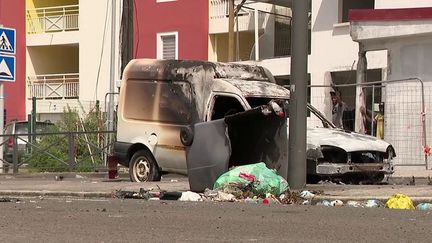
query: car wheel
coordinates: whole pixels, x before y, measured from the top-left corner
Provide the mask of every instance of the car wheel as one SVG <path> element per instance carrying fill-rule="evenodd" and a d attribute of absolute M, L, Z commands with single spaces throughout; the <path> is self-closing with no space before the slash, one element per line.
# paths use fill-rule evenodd
<path fill-rule="evenodd" d="M 129 173 L 131 181 L 135 182 L 156 181 L 160 180 L 161 178 L 158 166 L 156 162 L 151 153 L 145 150 L 138 150 L 132 157 L 129 164 Z"/>

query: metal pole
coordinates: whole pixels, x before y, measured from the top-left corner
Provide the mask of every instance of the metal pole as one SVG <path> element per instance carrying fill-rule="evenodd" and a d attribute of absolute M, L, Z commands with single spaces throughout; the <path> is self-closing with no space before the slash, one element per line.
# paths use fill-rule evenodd
<path fill-rule="evenodd" d="M 238 15 L 236 11 L 236 17 L 235 15 L 236 19 L 236 61 L 239 61 L 240 59 L 240 55 L 239 51 L 240 53 L 239 47 L 240 49 L 239 36 L 239 30 L 238 19 Z"/>
<path fill-rule="evenodd" d="M 114 92 L 115 86 L 115 63 L 116 43 L 115 39 L 116 29 L 116 1 L 112 0 L 112 10 L 111 31 L 111 47 L 110 80 L 110 93 Z M 114 109 L 114 97 L 110 95 L 109 99 L 108 116 L 107 122 L 109 131 L 113 131 Z M 112 138 L 112 134 L 108 134 L 108 142 L 110 142 Z"/>
<path fill-rule="evenodd" d="M 235 49 L 234 40 L 234 0 L 230 0 L 228 1 L 229 7 L 229 19 L 228 28 L 229 32 L 228 39 L 228 62 L 230 62 L 234 61 L 234 47 Z"/>
<path fill-rule="evenodd" d="M 292 43 L 291 72 L 291 78 L 292 84 L 290 89 L 291 93 L 290 96 L 289 140 L 288 181 L 291 188 L 295 190 L 304 188 L 306 184 L 306 128 L 307 106 L 307 90 L 308 78 L 307 71 L 308 49 L 308 35 L 308 15 L 309 1 L 299 0 L 293 0 L 293 26 Z"/>
<path fill-rule="evenodd" d="M 259 15 L 258 9 L 255 9 L 254 12 L 254 24 L 255 30 L 254 28 L 255 40 L 255 60 L 258 61 L 260 57 L 259 56 L 259 41 L 258 24 L 258 13 Z"/>
<path fill-rule="evenodd" d="M 371 134 L 369 135 L 373 136 L 374 134 L 375 129 L 374 128 L 374 122 L 375 110 L 374 112 L 375 104 L 375 85 L 372 85 L 372 104 L 371 119 L 370 124 L 371 122 Z"/>

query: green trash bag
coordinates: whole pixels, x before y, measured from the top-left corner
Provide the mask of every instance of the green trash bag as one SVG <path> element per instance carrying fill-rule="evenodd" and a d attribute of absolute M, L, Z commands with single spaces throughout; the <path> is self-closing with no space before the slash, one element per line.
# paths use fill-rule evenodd
<path fill-rule="evenodd" d="M 252 192 L 258 196 L 265 197 L 269 192 L 273 195 L 278 196 L 290 188 L 289 187 L 287 181 L 282 177 L 276 174 L 275 170 L 268 169 L 264 162 L 259 163 L 246 165 L 237 167 L 221 175 L 216 181 L 214 185 L 214 189 L 221 189 L 232 184 L 245 184 L 243 185 L 251 184 L 252 188 Z"/>

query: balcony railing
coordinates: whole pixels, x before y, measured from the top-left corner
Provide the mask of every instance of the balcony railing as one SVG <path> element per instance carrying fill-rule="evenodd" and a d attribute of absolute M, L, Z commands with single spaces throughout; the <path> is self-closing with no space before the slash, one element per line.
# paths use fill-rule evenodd
<path fill-rule="evenodd" d="M 229 7 L 229 0 L 210 0 L 210 15 L 209 32 L 210 34 L 227 33 L 228 31 Z M 254 26 L 254 8 L 251 8 L 249 4 L 239 10 L 235 24 L 235 30 L 244 31 L 254 31 L 256 27 L 258 29 L 264 29 L 269 19 L 269 15 L 264 12 L 260 11 L 258 13 L 258 26 Z M 243 1 L 240 0 L 235 0 L 235 7 Z M 266 9 L 266 8 L 262 10 L 270 11 L 272 8 Z"/>
<path fill-rule="evenodd" d="M 26 19 L 27 17 L 27 33 L 30 34 L 54 32 L 71 31 L 79 29 L 79 5 L 68 5 L 68 6 L 28 9 Z"/>
<path fill-rule="evenodd" d="M 39 75 L 28 77 L 27 81 L 29 94 L 28 98 L 35 97 L 39 99 L 75 99 L 79 97 L 79 74 L 51 74 L 49 75 Z"/>
<path fill-rule="evenodd" d="M 229 0 L 211 0 L 210 5 L 211 3 L 211 10 L 210 19 L 228 18 L 229 14 Z M 250 13 L 241 9 L 238 14 L 238 16 L 249 15 Z M 235 0 L 234 4 L 236 6 L 241 3 L 241 0 Z"/>

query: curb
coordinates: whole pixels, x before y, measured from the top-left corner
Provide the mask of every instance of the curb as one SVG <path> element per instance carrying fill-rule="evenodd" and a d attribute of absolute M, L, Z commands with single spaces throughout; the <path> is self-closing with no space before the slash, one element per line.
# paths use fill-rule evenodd
<path fill-rule="evenodd" d="M 10 196 L 21 197 L 36 197 L 40 196 L 59 197 L 65 197 L 86 198 L 113 198 L 113 193 L 109 192 L 82 192 L 60 191 L 13 191 L 9 190 L 7 191 L 3 190 L 5 191 L 0 191 L 0 196 L 5 196 L 12 197 Z"/>

